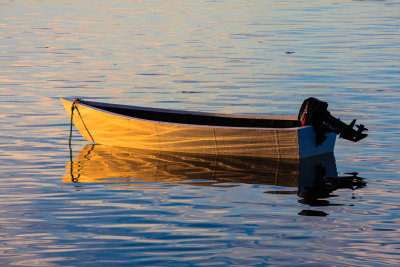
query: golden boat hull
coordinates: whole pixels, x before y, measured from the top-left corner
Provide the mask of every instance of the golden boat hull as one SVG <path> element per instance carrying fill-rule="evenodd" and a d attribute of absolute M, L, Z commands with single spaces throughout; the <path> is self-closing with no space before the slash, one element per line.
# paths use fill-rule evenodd
<path fill-rule="evenodd" d="M 75 103 L 75 110 L 72 114 L 73 99 L 61 99 L 74 124 L 85 139 L 93 143 L 122 147 L 126 147 L 147 150 L 202 154 L 232 155 L 236 156 L 278 158 L 300 159 L 333 152 L 336 137 L 335 133 L 328 133 L 327 138 L 320 147 L 315 145 L 315 136 L 312 126 L 283 128 L 238 127 L 203 125 L 187 124 L 137 118 L 120 114 L 82 103 Z M 289 120 L 294 118 L 279 117 L 283 120 Z M 219 116 L 227 117 L 228 115 L 219 114 Z M 120 105 L 107 104 L 117 107 Z M 186 114 L 182 112 L 182 117 Z M 251 117 L 247 115 L 241 117 Z"/>

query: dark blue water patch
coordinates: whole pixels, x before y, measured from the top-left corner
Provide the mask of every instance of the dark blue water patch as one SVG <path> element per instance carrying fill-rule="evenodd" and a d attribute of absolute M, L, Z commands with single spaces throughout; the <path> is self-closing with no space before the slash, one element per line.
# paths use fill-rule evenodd
<path fill-rule="evenodd" d="M 186 94 L 195 94 L 202 93 L 206 93 L 208 92 L 194 91 L 190 91 L 185 90 L 181 91 L 181 93 Z"/>
<path fill-rule="evenodd" d="M 264 193 L 270 194 L 285 195 L 292 195 L 297 194 L 298 191 L 296 190 L 272 190 L 270 191 L 265 191 Z"/>
<path fill-rule="evenodd" d="M 0 85 L 3 86 L 18 86 L 22 84 L 18 83 L 1 83 L 0 81 Z M 4 96 L 14 96 L 12 95 L 1 95 Z"/>
<path fill-rule="evenodd" d="M 57 55 L 71 55 L 70 53 L 59 51 L 48 51 L 44 52 L 40 52 L 40 53 L 44 53 Z M 73 57 L 71 56 L 69 56 L 69 57 Z M 68 57 L 66 56 L 64 56 L 66 57 Z"/>
<path fill-rule="evenodd" d="M 9 67 L 13 68 L 32 68 L 32 66 L 28 65 L 13 65 Z"/>
<path fill-rule="evenodd" d="M 31 29 L 45 30 L 51 30 L 54 28 L 46 27 L 34 27 Z"/>
<path fill-rule="evenodd" d="M 155 103 L 181 103 L 181 101 L 175 101 L 172 100 L 168 101 L 155 101 Z"/>
<path fill-rule="evenodd" d="M 88 87 L 88 85 L 82 84 L 83 85 L 69 86 L 57 86 L 53 88 L 64 89 L 76 89 Z"/>
<path fill-rule="evenodd" d="M 389 232 L 387 231 L 392 232 L 396 232 L 399 230 L 395 229 L 381 228 L 375 228 L 371 230 L 378 231 L 380 231 Z"/>

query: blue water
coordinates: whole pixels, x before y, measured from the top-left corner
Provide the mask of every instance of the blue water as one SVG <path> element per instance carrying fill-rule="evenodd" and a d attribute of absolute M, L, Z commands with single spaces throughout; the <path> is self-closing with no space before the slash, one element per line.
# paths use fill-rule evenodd
<path fill-rule="evenodd" d="M 400 3 L 396 1 L 307 0 L 269 1 L 71 1 L 0 1 L 0 262 L 2 266 L 261 266 L 269 265 L 304 266 L 394 266 L 400 264 L 400 129 L 399 125 L 400 111 Z M 337 170 L 337 180 L 324 180 L 325 184 L 316 187 L 304 186 L 284 166 L 264 169 L 277 163 L 254 165 L 221 160 L 183 160 L 175 157 L 145 156 L 146 160 L 134 153 L 96 146 L 92 149 L 74 128 L 71 151 L 68 146 L 69 120 L 58 98 L 75 96 L 99 101 L 157 107 L 230 113 L 296 115 L 303 100 L 311 95 L 328 102 L 331 113 L 348 122 L 356 118 L 370 129 L 368 138 L 355 144 L 338 138 L 333 159 L 328 160 L 328 167 Z"/>

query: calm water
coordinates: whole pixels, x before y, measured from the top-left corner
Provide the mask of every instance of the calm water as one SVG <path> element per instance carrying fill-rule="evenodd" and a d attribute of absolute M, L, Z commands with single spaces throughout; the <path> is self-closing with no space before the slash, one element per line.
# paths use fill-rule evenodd
<path fill-rule="evenodd" d="M 29 1 L 0 1 L 0 265 L 5 266 L 169 266 L 227 266 L 304 265 L 394 266 L 400 264 L 400 30 L 400 1 L 307 0 L 227 1 Z M 313 96 L 329 102 L 331 112 L 347 122 L 356 117 L 369 128 L 370 137 L 356 144 L 339 139 L 334 154 L 319 160 L 323 163 L 248 162 L 230 158 L 193 158 L 176 155 L 142 154 L 136 151 L 91 145 L 73 130 L 72 155 L 68 146 L 69 121 L 58 98 L 75 96 L 102 101 L 148 106 L 231 113 L 296 115 L 303 99 Z"/>

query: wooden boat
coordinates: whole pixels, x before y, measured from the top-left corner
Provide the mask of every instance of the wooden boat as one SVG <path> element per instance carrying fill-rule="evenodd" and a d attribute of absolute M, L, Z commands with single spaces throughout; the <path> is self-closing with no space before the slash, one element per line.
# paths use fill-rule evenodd
<path fill-rule="evenodd" d="M 297 117 L 239 115 L 186 111 L 112 104 L 75 99 L 61 99 L 74 124 L 85 139 L 94 143 L 115 146 L 151 150 L 204 154 L 215 154 L 254 157 L 285 158 L 300 159 L 333 152 L 336 138 L 336 134 L 330 130 L 318 133 L 316 125 L 314 116 L 312 121 L 313 125 L 306 125 L 306 114 L 312 114 L 314 110 L 302 108 L 305 119 L 301 120 Z M 344 125 L 341 133 L 350 132 Z M 353 141 L 357 141 L 365 137 L 356 136 Z M 310 104 L 306 101 L 302 104 L 307 108 Z M 317 110 L 316 114 L 323 114 Z M 320 109 L 320 106 L 312 104 Z M 312 117 L 308 116 L 307 120 Z"/>

